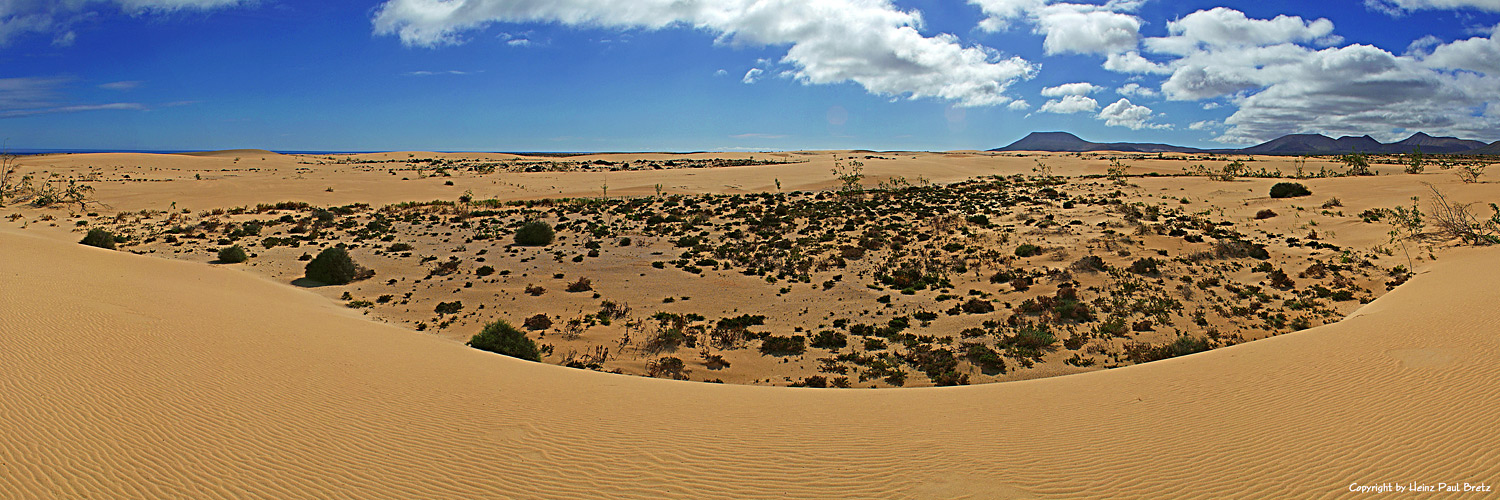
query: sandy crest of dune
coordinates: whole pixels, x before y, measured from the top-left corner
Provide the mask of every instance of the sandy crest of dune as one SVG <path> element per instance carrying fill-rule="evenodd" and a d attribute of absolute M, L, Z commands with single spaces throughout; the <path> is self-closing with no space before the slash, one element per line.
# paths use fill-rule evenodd
<path fill-rule="evenodd" d="M 1049 379 L 956 388 L 873 390 L 825 390 L 712 385 L 611 375 L 517 361 L 363 319 L 310 293 L 229 268 L 109 252 L 0 229 L 0 497 L 28 498 L 1353 498 L 1348 485 L 1390 482 L 1500 482 L 1500 433 L 1493 410 L 1500 407 L 1500 325 L 1499 251 L 1457 250 L 1420 276 L 1339 324 L 1147 365 Z"/>

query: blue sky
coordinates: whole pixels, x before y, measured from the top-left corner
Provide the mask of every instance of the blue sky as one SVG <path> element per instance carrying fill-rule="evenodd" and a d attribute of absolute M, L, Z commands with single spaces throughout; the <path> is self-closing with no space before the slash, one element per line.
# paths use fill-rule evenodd
<path fill-rule="evenodd" d="M 1066 130 L 1095 141 L 1149 141 L 1208 147 L 1248 145 L 1288 133 L 1368 134 L 1389 142 L 1418 131 L 1492 141 L 1500 135 L 1500 0 L 1220 1 L 1116 0 L 1106 3 L 1035 0 L 414 0 L 295 2 L 280 0 L 8 0 L 0 6 L 0 137 L 13 149 L 179 149 L 577 151 L 853 149 L 984 149 L 1002 146 L 1036 130 Z"/>

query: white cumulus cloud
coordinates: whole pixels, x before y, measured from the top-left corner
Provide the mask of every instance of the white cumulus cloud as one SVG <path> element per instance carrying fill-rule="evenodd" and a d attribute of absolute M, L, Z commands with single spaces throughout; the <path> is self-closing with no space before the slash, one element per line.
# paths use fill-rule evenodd
<path fill-rule="evenodd" d="M 1430 67 L 1449 69 L 1463 69 L 1480 72 L 1493 76 L 1500 76 L 1500 24 L 1491 30 L 1490 37 L 1476 37 L 1432 46 L 1431 52 L 1421 59 Z"/>
<path fill-rule="evenodd" d="M 376 34 L 397 35 L 406 45 L 426 47 L 463 43 L 462 35 L 498 23 L 547 22 L 589 27 L 657 29 L 685 27 L 716 33 L 722 43 L 789 47 L 778 63 L 790 66 L 789 75 L 806 84 L 857 83 L 873 94 L 949 100 L 964 106 L 1001 105 L 1013 100 L 1004 93 L 1014 81 L 1032 77 L 1037 66 L 1019 57 L 1005 57 L 990 48 L 962 45 L 955 35 L 921 35 L 922 19 L 919 12 L 898 10 L 887 0 L 563 0 L 522 2 L 499 0 L 387 0 L 376 9 L 373 22 Z"/>
<path fill-rule="evenodd" d="M 1141 20 L 1135 16 L 1111 11 L 1101 7 L 1072 4 L 1054 4 L 1041 9 L 1037 15 L 1038 30 L 1046 34 L 1043 44 L 1046 54 L 1080 53 L 1085 54 L 1113 54 L 1135 48 L 1138 44 Z"/>
<path fill-rule="evenodd" d="M 1365 0 L 1365 5 L 1369 8 L 1395 16 L 1402 15 L 1409 11 L 1422 10 L 1447 10 L 1470 9 L 1481 10 L 1493 12 L 1500 12 L 1500 0 Z"/>
<path fill-rule="evenodd" d="M 1122 126 L 1136 130 L 1144 128 L 1161 129 L 1170 127 L 1169 125 L 1148 123 L 1150 119 L 1154 116 L 1154 112 L 1149 107 L 1132 104 L 1126 97 L 1121 99 L 1103 108 L 1095 117 L 1104 121 L 1107 126 Z"/>
<path fill-rule="evenodd" d="M 1038 111 L 1043 112 L 1063 114 L 1068 114 L 1088 112 L 1092 112 L 1098 109 L 1098 103 L 1094 99 L 1080 95 L 1068 95 L 1060 99 L 1049 100 L 1042 105 Z"/>
<path fill-rule="evenodd" d="M 1144 44 L 1154 52 L 1183 55 L 1190 54 L 1205 46 L 1213 48 L 1248 46 L 1260 46 L 1291 42 L 1306 42 L 1330 35 L 1334 27 L 1332 22 L 1326 19 L 1305 21 L 1300 17 L 1283 15 L 1267 20 L 1247 18 L 1242 12 L 1222 7 L 1197 12 L 1168 23 L 1169 37 L 1146 39 Z"/>
<path fill-rule="evenodd" d="M 1045 35 L 1043 46 L 1046 54 L 1115 54 L 1133 49 L 1138 45 L 1142 19 L 1126 13 L 1138 8 L 1141 2 L 1134 0 L 1115 0 L 1102 5 L 1054 2 L 1047 0 L 968 0 L 972 4 L 977 5 L 988 17 L 980 23 L 980 28 L 989 31 L 1007 30 L 1017 21 L 1022 20 L 1034 26 L 1033 32 Z"/>
<path fill-rule="evenodd" d="M 1154 97 L 1159 95 L 1156 91 L 1148 87 L 1141 86 L 1137 83 L 1131 82 L 1124 85 L 1117 89 L 1118 93 L 1125 96 L 1146 97 Z"/>
<path fill-rule="evenodd" d="M 1169 66 L 1148 60 L 1136 51 L 1128 51 L 1123 53 L 1109 54 L 1103 66 L 1106 70 L 1125 73 L 1154 74 L 1169 74 L 1173 71 Z"/>
<path fill-rule="evenodd" d="M 1232 99 L 1239 109 L 1224 121 L 1231 126 L 1222 138 L 1229 142 L 1254 142 L 1288 133 L 1322 133 L 1330 135 L 1373 135 L 1385 141 L 1400 138 L 1391 129 L 1457 136 L 1491 138 L 1500 130 L 1500 116 L 1496 116 L 1490 103 L 1500 99 L 1500 79 L 1469 73 L 1450 74 L 1431 70 L 1414 58 L 1394 55 L 1366 44 L 1304 52 L 1300 61 L 1277 65 L 1251 73 L 1263 90 Z"/>
<path fill-rule="evenodd" d="M 1111 56 L 1103 67 L 1121 73 L 1170 75 L 1158 88 L 1168 100 L 1203 101 L 1202 109 L 1217 108 L 1222 103 L 1236 110 L 1220 124 L 1198 126 L 1203 130 L 1223 130 L 1216 140 L 1234 143 L 1255 143 L 1292 133 L 1321 133 L 1334 136 L 1368 134 L 1383 140 L 1399 139 L 1416 131 L 1493 141 L 1500 133 L 1500 95 L 1500 33 L 1491 28 L 1489 35 L 1446 43 L 1429 36 L 1414 41 L 1402 56 L 1368 45 L 1329 46 L 1341 43 L 1331 21 L 1282 15 L 1269 19 L 1252 19 L 1240 12 L 1222 7 L 1198 11 L 1168 23 L 1168 36 L 1143 39 L 1141 46 L 1153 59 L 1129 51 Z M 1100 112 L 1100 117 L 1125 126 L 1150 122 L 1131 119 L 1149 111 L 1116 102 Z M 1120 94 L 1135 96 L 1142 88 L 1120 88 Z"/>
<path fill-rule="evenodd" d="M 1048 87 L 1041 90 L 1040 94 L 1044 96 L 1055 97 L 1071 95 L 1086 95 L 1097 91 L 1102 88 L 1086 82 L 1080 82 L 1065 84 L 1053 87 Z"/>

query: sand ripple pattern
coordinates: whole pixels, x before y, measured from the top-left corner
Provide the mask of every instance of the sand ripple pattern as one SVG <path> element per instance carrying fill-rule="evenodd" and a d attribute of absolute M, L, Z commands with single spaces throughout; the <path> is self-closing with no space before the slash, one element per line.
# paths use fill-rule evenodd
<path fill-rule="evenodd" d="M 1343 323 L 1179 359 L 1075 376 L 973 387 L 846 391 L 708 385 L 610 375 L 522 362 L 361 319 L 308 293 L 230 269 L 102 251 L 4 230 L 0 240 L 0 498 L 1228 498 L 1345 498 L 1349 483 L 1458 481 L 1500 483 L 1500 325 L 1500 251 L 1461 251 Z"/>

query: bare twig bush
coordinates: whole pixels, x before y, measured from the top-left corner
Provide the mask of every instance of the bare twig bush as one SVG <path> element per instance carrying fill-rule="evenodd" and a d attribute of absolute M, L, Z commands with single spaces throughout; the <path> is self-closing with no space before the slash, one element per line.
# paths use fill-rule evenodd
<path fill-rule="evenodd" d="M 29 187 L 31 177 L 27 176 L 17 179 L 17 169 L 16 156 L 8 153 L 0 153 L 0 206 L 4 206 L 7 198 L 15 200 Z"/>
<path fill-rule="evenodd" d="M 1457 238 L 1470 245 L 1485 245 L 1500 242 L 1500 206 L 1494 203 L 1489 204 L 1494 213 L 1489 220 L 1481 220 L 1469 209 L 1475 203 L 1459 203 L 1450 200 L 1434 186 L 1428 185 L 1433 194 L 1430 221 L 1439 234 L 1452 238 Z"/>
<path fill-rule="evenodd" d="M 1473 165 L 1471 166 L 1460 166 L 1456 174 L 1463 183 L 1476 183 L 1488 165 Z"/>

